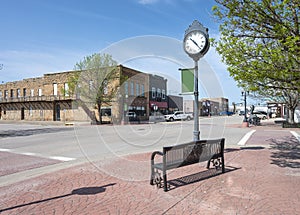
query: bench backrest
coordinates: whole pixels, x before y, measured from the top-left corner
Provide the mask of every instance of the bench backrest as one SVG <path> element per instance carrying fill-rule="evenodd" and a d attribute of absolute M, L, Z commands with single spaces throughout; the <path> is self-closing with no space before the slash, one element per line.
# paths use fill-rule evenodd
<path fill-rule="evenodd" d="M 225 138 L 221 139 L 211 140 L 205 140 L 195 141 L 184 144 L 172 146 L 163 147 L 163 151 L 164 157 L 163 155 L 164 163 L 168 168 L 175 168 L 191 164 L 198 163 L 203 161 L 207 161 L 213 158 L 222 157 L 224 153 L 224 146 Z"/>

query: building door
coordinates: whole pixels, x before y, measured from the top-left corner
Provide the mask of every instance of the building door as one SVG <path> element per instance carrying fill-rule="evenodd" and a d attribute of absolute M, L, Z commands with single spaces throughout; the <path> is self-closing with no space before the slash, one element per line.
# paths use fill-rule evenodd
<path fill-rule="evenodd" d="M 25 108 L 23 106 L 21 109 L 21 120 L 24 120 L 25 118 Z"/>
<path fill-rule="evenodd" d="M 58 104 L 56 104 L 55 109 L 55 121 L 60 121 L 60 105 Z"/>

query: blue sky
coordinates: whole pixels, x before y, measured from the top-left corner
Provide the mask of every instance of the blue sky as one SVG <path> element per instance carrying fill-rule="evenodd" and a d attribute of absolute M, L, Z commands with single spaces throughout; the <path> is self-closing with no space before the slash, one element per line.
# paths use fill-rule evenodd
<path fill-rule="evenodd" d="M 90 0 L 7 0 L 1 2 L 0 64 L 4 64 L 0 74 L 0 81 L 8 82 L 31 77 L 41 76 L 46 73 L 52 73 L 72 70 L 76 62 L 80 61 L 85 56 L 97 52 L 108 52 L 120 63 L 138 70 L 164 75 L 171 79 L 168 83 L 169 93 L 175 94 L 179 93 L 179 73 L 178 68 L 193 66 L 193 62 L 184 52 L 181 46 L 185 30 L 195 19 L 200 21 L 204 26 L 209 28 L 209 36 L 215 38 L 219 37 L 218 25 L 213 18 L 211 8 L 216 3 L 212 0 L 114 0 L 107 1 Z M 240 91 L 226 70 L 226 66 L 222 64 L 220 58 L 212 47 L 199 64 L 201 96 L 206 97 L 224 96 L 230 99 L 230 103 L 241 101 Z M 213 89 L 217 85 L 218 90 Z"/>

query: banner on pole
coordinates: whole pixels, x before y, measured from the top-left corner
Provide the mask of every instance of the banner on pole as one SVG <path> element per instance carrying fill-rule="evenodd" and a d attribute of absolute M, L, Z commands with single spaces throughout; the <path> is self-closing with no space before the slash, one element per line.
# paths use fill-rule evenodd
<path fill-rule="evenodd" d="M 181 89 L 181 94 L 190 94 L 194 92 L 194 69 L 181 69 L 181 80 L 182 84 Z"/>

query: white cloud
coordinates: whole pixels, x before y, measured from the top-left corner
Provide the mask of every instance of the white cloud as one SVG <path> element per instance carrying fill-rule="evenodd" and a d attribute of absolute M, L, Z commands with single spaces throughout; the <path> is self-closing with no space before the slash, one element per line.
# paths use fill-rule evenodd
<path fill-rule="evenodd" d="M 153 4 L 159 1 L 160 0 L 138 0 L 138 3 L 141 4 L 145 5 L 149 4 Z"/>

